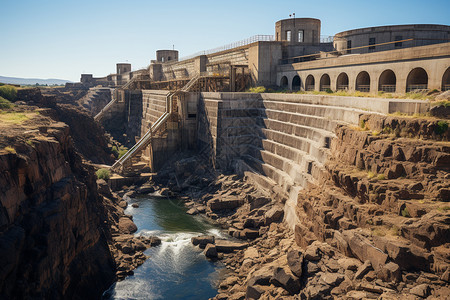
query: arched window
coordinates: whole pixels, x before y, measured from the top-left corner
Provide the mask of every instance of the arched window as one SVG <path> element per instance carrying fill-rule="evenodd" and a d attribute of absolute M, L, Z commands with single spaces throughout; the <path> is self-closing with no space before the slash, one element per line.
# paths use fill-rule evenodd
<path fill-rule="evenodd" d="M 292 90 L 297 91 L 299 91 L 301 87 L 301 81 L 299 76 L 297 75 L 295 76 L 294 77 L 292 81 Z"/>
<path fill-rule="evenodd" d="M 442 91 L 445 91 L 450 90 L 450 66 L 444 73 L 442 80 Z"/>
<path fill-rule="evenodd" d="M 396 78 L 395 73 L 391 70 L 389 69 L 382 72 L 379 79 L 379 84 L 378 89 L 379 91 L 388 92 L 395 92 L 396 90 Z"/>
<path fill-rule="evenodd" d="M 305 90 L 308 91 L 314 91 L 315 89 L 315 80 L 313 75 L 308 75 L 305 82 Z"/>
<path fill-rule="evenodd" d="M 348 90 L 349 82 L 348 76 L 347 74 L 343 72 L 344 73 L 340 73 L 337 79 L 337 90 Z"/>
<path fill-rule="evenodd" d="M 287 88 L 288 86 L 288 80 L 286 76 L 284 76 L 281 78 L 280 85 L 282 88 Z"/>
<path fill-rule="evenodd" d="M 320 83 L 320 91 L 326 91 L 331 89 L 330 82 L 330 78 L 328 74 L 324 74 L 321 76 Z"/>
<path fill-rule="evenodd" d="M 356 90 L 358 91 L 365 92 L 369 92 L 370 90 L 370 78 L 369 74 L 365 71 L 361 71 L 357 76 L 356 81 Z"/>
<path fill-rule="evenodd" d="M 412 70 L 411 70 L 407 78 L 406 92 L 409 92 L 417 90 L 426 90 L 428 86 L 428 76 L 426 72 L 423 68 L 416 68 Z"/>

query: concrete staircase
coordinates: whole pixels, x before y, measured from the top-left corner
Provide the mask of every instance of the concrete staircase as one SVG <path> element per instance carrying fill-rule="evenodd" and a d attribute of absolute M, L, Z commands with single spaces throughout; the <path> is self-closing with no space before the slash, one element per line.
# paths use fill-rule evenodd
<path fill-rule="evenodd" d="M 80 105 L 87 109 L 90 112 L 95 115 L 99 113 L 99 112 L 105 104 L 105 103 L 109 103 L 112 97 L 112 90 L 109 88 L 91 88 L 84 97 L 83 97 L 78 101 Z"/>
<path fill-rule="evenodd" d="M 142 154 L 144 149 L 151 143 L 153 137 L 158 134 L 161 135 L 167 130 L 167 122 L 174 111 L 176 104 L 176 98 L 174 98 L 178 93 L 187 92 L 195 86 L 201 75 L 196 75 L 181 89 L 177 91 L 167 93 L 165 96 L 165 105 L 160 105 L 162 101 L 160 101 L 159 97 L 153 98 L 153 104 L 151 110 L 148 104 L 144 110 L 142 116 L 142 121 L 146 122 L 142 128 L 146 128 L 150 127 L 150 129 L 144 133 L 137 143 L 124 155 L 120 159 L 115 162 L 111 168 L 112 171 L 120 173 L 124 175 L 134 175 L 140 173 L 141 170 L 150 164 Z M 127 84 L 121 88 L 128 88 Z M 164 106 L 164 110 L 161 116 L 160 114 Z"/>

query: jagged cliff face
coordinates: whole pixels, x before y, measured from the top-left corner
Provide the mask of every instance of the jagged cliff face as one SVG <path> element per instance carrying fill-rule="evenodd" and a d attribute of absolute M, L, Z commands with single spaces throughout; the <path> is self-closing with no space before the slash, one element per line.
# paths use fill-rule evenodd
<path fill-rule="evenodd" d="M 69 127 L 63 123 L 56 123 L 41 115 L 35 115 L 33 122 L 46 125 L 39 132 L 26 130 L 27 126 L 16 126 L 18 131 L 3 131 L 0 141 L 0 299 L 21 299 L 25 298 L 54 299 L 86 299 L 99 298 L 101 293 L 114 279 L 114 266 L 104 233 L 104 212 L 97 191 L 93 172 L 88 172 L 74 148 L 69 133 Z M 15 150 L 7 151 L 6 144 Z"/>

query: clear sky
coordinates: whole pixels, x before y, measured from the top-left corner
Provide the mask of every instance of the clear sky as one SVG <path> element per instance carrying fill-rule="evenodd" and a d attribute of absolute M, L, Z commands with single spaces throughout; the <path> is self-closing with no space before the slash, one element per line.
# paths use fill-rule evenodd
<path fill-rule="evenodd" d="M 1 7 L 0 18 L 1 38 L 0 55 L 0 75 L 5 76 L 48 79 L 54 78 L 78 81 L 81 73 L 91 73 L 99 77 L 115 72 L 115 63 L 120 62 L 130 62 L 133 70 L 148 66 L 151 59 L 155 59 L 155 51 L 159 49 L 172 49 L 173 44 L 182 57 L 203 50 L 217 47 L 259 34 L 274 34 L 275 21 L 288 18 L 290 13 L 295 12 L 297 17 L 312 17 L 322 19 L 322 35 L 333 35 L 338 32 L 357 28 L 384 25 L 407 24 L 413 23 L 450 25 L 450 0 L 378 0 L 374 1 L 360 0 L 341 1 L 335 0 L 271 0 L 245 1 L 247 0 L 201 1 L 105 0 L 0 0 Z"/>

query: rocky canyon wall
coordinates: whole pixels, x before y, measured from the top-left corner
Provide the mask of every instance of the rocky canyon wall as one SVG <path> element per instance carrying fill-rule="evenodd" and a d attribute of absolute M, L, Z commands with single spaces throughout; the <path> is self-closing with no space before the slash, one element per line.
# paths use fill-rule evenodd
<path fill-rule="evenodd" d="M 75 149 L 66 124 L 57 122 L 37 113 L 29 120 L 23 124 L 2 129 L 0 146 L 0 299 L 98 299 L 102 293 L 114 280 L 115 266 L 107 245 L 105 213 L 98 195 L 94 175 L 82 162 L 81 158 Z"/>

